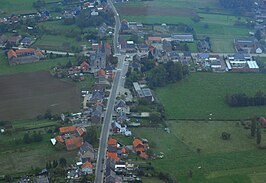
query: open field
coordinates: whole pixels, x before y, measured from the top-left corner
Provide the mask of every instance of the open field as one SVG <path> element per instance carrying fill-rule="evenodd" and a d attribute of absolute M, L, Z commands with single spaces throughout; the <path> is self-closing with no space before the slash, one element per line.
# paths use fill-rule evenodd
<path fill-rule="evenodd" d="M 157 145 L 152 149 L 156 152 L 163 152 L 165 156 L 163 159 L 154 160 L 150 161 L 157 171 L 161 171 L 168 172 L 181 182 L 196 183 L 200 182 L 209 183 L 234 183 L 238 182 L 249 183 L 263 183 L 263 175 L 265 175 L 265 168 L 266 159 L 263 154 L 265 154 L 265 150 L 258 150 L 255 144 L 255 139 L 250 139 L 248 135 L 250 131 L 245 129 L 241 126 L 236 126 L 234 122 L 214 122 L 202 123 L 202 128 L 198 123 L 200 122 L 182 121 L 177 122 L 173 121 L 169 122 L 170 134 L 166 133 L 162 128 L 132 128 L 134 136 L 145 138 Z M 222 130 L 226 130 L 231 133 L 231 139 L 227 141 L 223 141 L 220 137 Z M 193 173 L 192 179 L 187 176 L 190 169 Z M 202 147 L 202 151 L 198 154 L 195 147 Z M 265 145 L 266 137 L 265 139 L 266 133 L 263 131 L 263 142 Z"/>
<path fill-rule="evenodd" d="M 80 102 L 79 89 L 72 83 L 61 81 L 52 77 L 49 72 L 36 72 L 32 73 L 0 76 L 0 81 L 1 88 L 0 95 L 0 119 L 5 120 L 24 119 L 36 117 L 38 114 L 42 114 L 49 108 L 55 113 L 78 111 L 80 106 Z"/>
<path fill-rule="evenodd" d="M 156 90 L 156 94 L 160 102 L 164 105 L 168 119 L 209 119 L 210 117 L 213 119 L 245 119 L 250 118 L 256 115 L 260 116 L 266 115 L 266 106 L 254 107 L 236 107 L 238 108 L 229 107 L 225 102 L 225 98 L 226 94 L 242 92 L 249 94 L 254 94 L 259 91 L 266 92 L 266 80 L 265 75 L 252 73 L 192 73 L 189 77 L 180 82 L 178 82 Z"/>

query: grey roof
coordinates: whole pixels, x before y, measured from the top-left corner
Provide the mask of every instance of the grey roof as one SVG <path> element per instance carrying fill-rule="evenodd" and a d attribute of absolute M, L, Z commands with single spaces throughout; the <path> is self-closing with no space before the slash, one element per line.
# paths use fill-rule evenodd
<path fill-rule="evenodd" d="M 89 151 L 94 153 L 94 149 L 92 145 L 85 141 L 80 148 L 80 151 L 79 151 L 82 155 Z"/>

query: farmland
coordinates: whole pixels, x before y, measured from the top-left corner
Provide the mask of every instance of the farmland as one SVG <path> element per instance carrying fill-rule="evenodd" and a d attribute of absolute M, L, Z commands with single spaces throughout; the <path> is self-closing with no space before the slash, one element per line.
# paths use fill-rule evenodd
<path fill-rule="evenodd" d="M 243 107 L 237 108 L 229 107 L 225 102 L 225 98 L 226 94 L 231 93 L 243 92 L 249 94 L 249 95 L 254 94 L 259 91 L 265 92 L 266 84 L 265 76 L 261 74 L 257 74 L 249 73 L 251 74 L 229 73 L 192 73 L 189 77 L 180 82 L 178 82 L 156 90 L 156 93 L 159 100 L 164 106 L 166 111 L 167 117 L 170 119 L 210 119 L 243 119 L 250 118 L 257 115 L 265 115 L 266 106 L 256 107 Z"/>
<path fill-rule="evenodd" d="M 171 0 L 163 1 L 156 0 L 152 1 L 133 1 L 129 3 L 119 4 L 116 5 L 119 12 L 123 19 L 150 24 L 160 24 L 164 23 L 169 24 L 176 24 L 183 23 L 193 27 L 195 32 L 198 37 L 207 36 L 211 38 L 212 43 L 214 52 L 233 52 L 233 39 L 236 37 L 247 36 L 251 30 L 245 26 L 245 17 L 241 17 L 232 15 L 232 12 L 227 11 L 220 7 L 218 1 L 214 1 L 206 0 L 202 1 L 196 0 L 191 0 L 185 1 L 181 0 L 175 1 Z M 196 16 L 200 18 L 200 22 L 194 22 L 192 18 Z M 235 25 L 236 22 L 242 23 L 244 25 L 240 26 Z"/>
<path fill-rule="evenodd" d="M 0 118 L 4 120 L 24 119 L 36 117 L 39 114 L 43 114 L 47 109 L 51 109 L 55 113 L 74 111 L 78 111 L 80 106 L 80 101 L 79 90 L 74 84 L 58 80 L 52 77 L 49 72 L 35 72 L 31 73 L 24 73 L 13 75 L 6 75 L 0 77 L 0 83 L 2 87 L 0 94 L 1 100 L 0 109 Z"/>
<path fill-rule="evenodd" d="M 157 171 L 168 172 L 178 180 L 182 182 L 189 182 L 193 183 L 200 182 L 214 183 L 223 182 L 231 183 L 236 182 L 253 183 L 263 183 L 262 178 L 265 173 L 265 164 L 266 160 L 263 155 L 265 152 L 256 148 L 255 139 L 251 139 L 249 135 L 251 131 L 245 129 L 240 125 L 236 125 L 236 122 L 227 121 L 227 122 L 216 121 L 212 122 L 188 121 L 169 121 L 170 134 L 166 133 L 162 128 L 139 128 L 133 129 L 134 136 L 145 138 L 157 145 L 152 149 L 156 152 L 163 152 L 165 156 L 160 160 L 152 160 L 151 162 Z M 221 140 L 221 132 L 226 131 L 231 133 L 231 139 L 227 141 Z M 187 175 L 190 169 L 193 173 L 193 177 L 189 179 Z M 265 132 L 263 132 L 263 142 L 265 145 Z M 201 148 L 200 154 L 197 152 L 197 148 Z"/>

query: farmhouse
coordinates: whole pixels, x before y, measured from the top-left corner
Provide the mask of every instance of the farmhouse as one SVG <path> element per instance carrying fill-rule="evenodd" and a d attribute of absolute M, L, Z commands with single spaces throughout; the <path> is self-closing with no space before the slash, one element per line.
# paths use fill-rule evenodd
<path fill-rule="evenodd" d="M 36 62 L 40 60 L 43 56 L 40 50 L 36 50 L 32 48 L 29 48 L 25 49 L 15 50 L 11 49 L 7 54 L 8 60 L 10 65 L 14 65 L 27 63 Z"/>
<path fill-rule="evenodd" d="M 257 40 L 253 38 L 239 38 L 234 40 L 235 50 L 240 53 L 256 53 L 257 45 Z"/>
<path fill-rule="evenodd" d="M 240 54 L 239 53 L 234 55 L 229 55 L 226 60 L 226 65 L 229 71 L 236 72 L 259 72 L 259 66 L 258 66 L 256 61 L 252 59 L 252 57 L 248 55 Z"/>
<path fill-rule="evenodd" d="M 92 145 L 85 141 L 80 148 L 79 153 L 78 151 L 78 155 L 79 155 L 81 159 L 89 159 L 90 161 L 94 161 L 95 159 L 95 154 L 94 149 Z"/>
<path fill-rule="evenodd" d="M 81 171 L 86 174 L 92 174 L 93 172 L 93 167 L 91 163 L 87 162 L 85 162 L 82 166 L 81 168 L 83 169 Z"/>
<path fill-rule="evenodd" d="M 173 41 L 188 42 L 193 42 L 194 40 L 193 35 L 191 34 L 172 34 L 171 37 L 172 42 Z"/>

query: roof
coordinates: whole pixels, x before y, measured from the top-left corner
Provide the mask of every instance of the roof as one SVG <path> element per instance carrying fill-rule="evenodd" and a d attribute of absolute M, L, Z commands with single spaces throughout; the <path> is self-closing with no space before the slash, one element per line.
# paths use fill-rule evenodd
<path fill-rule="evenodd" d="M 136 138 L 133 142 L 133 146 L 135 147 L 140 144 L 141 145 L 143 145 L 142 141 L 140 139 Z"/>
<path fill-rule="evenodd" d="M 148 37 L 148 40 L 151 41 L 156 41 L 160 42 L 161 41 L 161 37 Z"/>
<path fill-rule="evenodd" d="M 259 120 L 259 122 L 263 125 L 265 125 L 266 123 L 266 119 L 264 117 L 260 117 Z"/>
<path fill-rule="evenodd" d="M 79 137 L 75 137 L 77 138 L 66 139 L 65 142 L 67 149 L 68 150 L 72 150 L 80 148 L 83 142 L 83 138 Z"/>
<path fill-rule="evenodd" d="M 83 154 L 89 151 L 94 152 L 94 149 L 92 145 L 85 141 L 80 148 L 80 153 Z"/>
<path fill-rule="evenodd" d="M 101 76 L 105 76 L 106 73 L 104 69 L 100 69 L 98 72 L 98 75 Z"/>
<path fill-rule="evenodd" d="M 17 54 L 24 53 L 34 52 L 35 50 L 32 48 L 28 48 L 26 49 L 22 49 L 16 50 L 16 52 Z"/>
<path fill-rule="evenodd" d="M 82 169 L 87 167 L 91 169 L 92 169 L 92 164 L 88 162 L 86 162 L 82 165 Z"/>
<path fill-rule="evenodd" d="M 67 127 L 63 127 L 59 128 L 60 133 L 66 133 L 70 132 L 75 131 L 77 127 L 75 126 L 69 126 Z"/>
<path fill-rule="evenodd" d="M 117 140 L 112 138 L 109 138 L 108 141 L 108 145 L 111 145 L 116 146 L 117 144 Z"/>
<path fill-rule="evenodd" d="M 63 143 L 64 141 L 65 140 L 61 137 L 63 136 L 56 136 L 55 139 L 57 141 Z"/>
<path fill-rule="evenodd" d="M 89 67 L 89 64 L 85 61 L 84 60 L 80 66 L 83 67 Z"/>
<path fill-rule="evenodd" d="M 86 131 L 86 129 L 85 128 L 77 127 L 76 129 L 79 135 L 82 136 Z"/>
<path fill-rule="evenodd" d="M 121 150 L 121 151 L 124 155 L 126 153 L 126 149 L 123 147 Z"/>
<path fill-rule="evenodd" d="M 139 155 L 140 157 L 144 159 L 148 159 L 149 157 L 145 152 L 141 152 Z"/>
<path fill-rule="evenodd" d="M 112 158 L 117 161 L 120 159 L 117 157 L 117 153 L 113 152 L 108 152 L 107 155 L 109 158 Z"/>
<path fill-rule="evenodd" d="M 9 50 L 7 54 L 8 58 L 9 59 L 13 57 L 17 57 L 17 56 L 16 52 L 12 49 L 10 51 Z"/>

